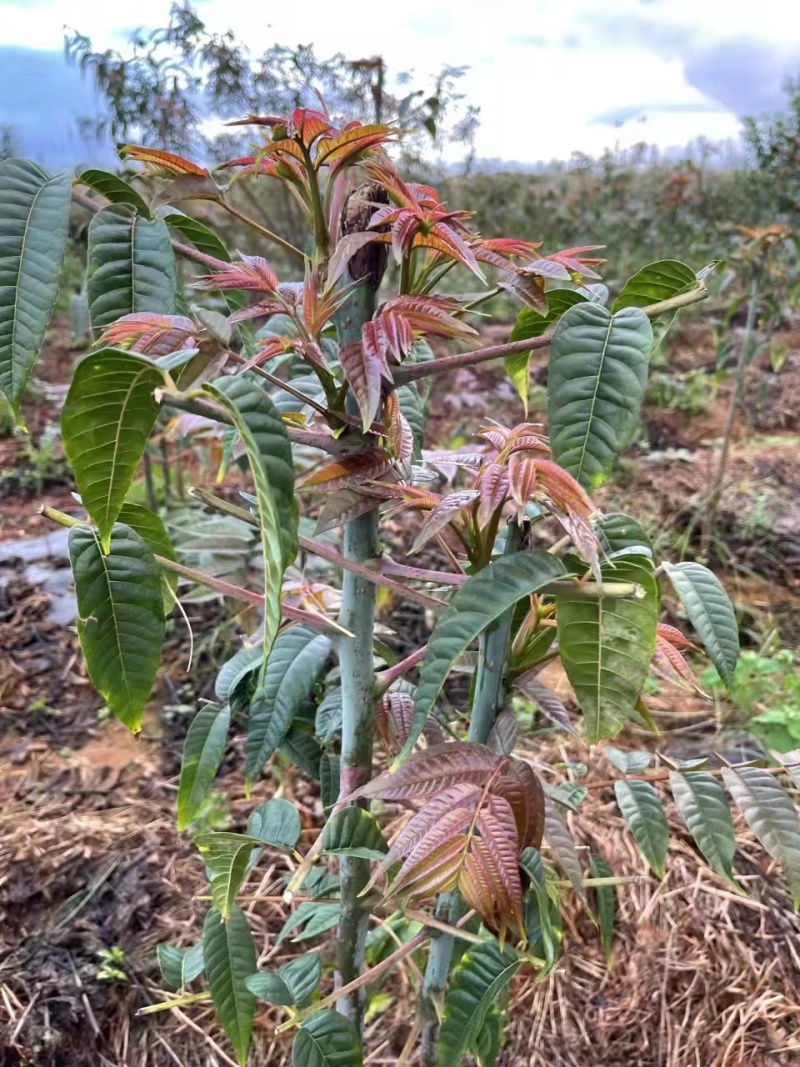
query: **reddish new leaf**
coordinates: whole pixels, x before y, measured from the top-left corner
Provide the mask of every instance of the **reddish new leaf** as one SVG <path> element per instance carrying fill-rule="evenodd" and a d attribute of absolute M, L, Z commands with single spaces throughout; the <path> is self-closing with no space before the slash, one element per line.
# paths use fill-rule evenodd
<path fill-rule="evenodd" d="M 457 885 L 469 839 L 464 833 L 457 831 L 466 829 L 474 818 L 471 812 L 458 809 L 448 813 L 442 818 L 431 836 L 435 836 L 438 843 L 434 846 L 430 843 L 416 849 L 413 858 L 409 857 L 389 890 L 390 894 L 422 899 L 453 889 Z"/>
<path fill-rule="evenodd" d="M 600 249 L 605 246 L 580 246 L 551 253 L 547 258 L 561 265 L 567 269 L 573 281 L 577 282 L 585 278 L 597 279 L 601 277 L 592 269 L 594 265 L 602 264 L 606 260 L 596 257 L 588 257 L 584 253 Z"/>
<path fill-rule="evenodd" d="M 470 861 L 474 856 L 482 882 L 488 880 L 491 891 L 490 897 L 479 910 L 482 918 L 499 931 L 502 939 L 506 927 L 513 926 L 522 936 L 523 930 L 523 903 L 518 856 L 521 848 L 514 813 L 506 800 L 498 796 L 490 796 L 487 803 L 479 811 L 477 821 L 480 836 L 471 842 L 470 854 L 465 863 L 465 872 L 470 870 Z"/>
<path fill-rule="evenodd" d="M 376 798 L 394 801 L 402 801 L 431 796 L 454 784 L 466 782 L 483 786 L 497 771 L 499 761 L 497 756 L 486 746 L 470 742 L 452 742 L 434 746 L 412 755 L 395 773 L 385 772 L 351 794 L 352 799 L 365 798 Z"/>
<path fill-rule="evenodd" d="M 533 496 L 538 484 L 536 459 L 528 453 L 524 452 L 511 455 L 508 462 L 508 482 L 511 495 L 520 508 L 524 507 Z"/>
<path fill-rule="evenodd" d="M 582 518 L 588 520 L 595 510 L 594 505 L 583 488 L 570 474 L 553 461 L 544 459 L 536 459 L 538 483 L 540 487 L 556 505 L 567 511 L 573 512 Z"/>
<path fill-rule="evenodd" d="M 164 176 L 175 177 L 183 175 L 193 175 L 203 177 L 209 177 L 209 171 L 180 156 L 166 151 L 134 145 L 124 145 L 118 151 L 121 158 L 145 164 L 152 173 Z"/>
<path fill-rule="evenodd" d="M 383 498 L 373 491 L 355 486 L 351 486 L 340 490 L 327 500 L 319 514 L 315 530 L 318 534 L 337 527 L 379 507 Z"/>
<path fill-rule="evenodd" d="M 417 233 L 414 237 L 412 247 L 429 250 L 441 253 L 467 267 L 483 282 L 485 279 L 474 253 L 464 239 L 454 230 L 442 224 L 436 224 L 429 233 Z"/>
<path fill-rule="evenodd" d="M 402 315 L 414 330 L 421 333 L 453 338 L 467 338 L 476 335 L 476 330 L 456 317 L 462 310 L 461 305 L 454 299 L 442 296 L 400 296 L 388 300 L 380 310 L 379 315 L 392 313 Z"/>
<path fill-rule="evenodd" d="M 523 760 L 514 759 L 510 761 L 507 769 L 497 778 L 492 787 L 492 791 L 495 795 L 503 797 L 508 803 L 514 815 L 519 841 L 519 848 L 540 846 L 544 830 L 545 810 L 544 795 L 540 781 L 528 763 Z"/>
<path fill-rule="evenodd" d="M 478 261 L 487 263 L 501 270 L 508 271 L 510 265 L 509 261 L 514 258 L 529 259 L 535 256 L 542 242 L 529 242 L 513 238 L 494 238 L 488 239 L 478 238 L 469 242 Z"/>
<path fill-rule="evenodd" d="M 145 312 L 136 312 L 124 316 L 109 325 L 98 339 L 97 344 L 122 348 L 145 355 L 156 357 L 166 355 L 184 348 L 196 347 L 196 336 L 197 328 L 192 320 L 182 316 Z"/>
<path fill-rule="evenodd" d="M 397 135 L 389 126 L 378 124 L 364 125 L 353 123 L 350 128 L 346 128 L 336 136 L 324 138 L 319 144 L 314 162 L 316 167 L 325 165 L 337 169 L 360 153 L 395 139 Z"/>
<path fill-rule="evenodd" d="M 311 147 L 318 138 L 330 132 L 332 128 L 329 116 L 315 110 L 304 108 L 296 108 L 291 117 L 290 129 L 293 134 L 300 139 L 306 147 Z"/>
<path fill-rule="evenodd" d="M 216 273 L 199 277 L 193 283 L 195 288 L 210 290 L 224 290 L 233 289 L 274 293 L 278 290 L 278 278 L 268 261 L 261 256 L 241 256 L 241 262 L 227 263 L 220 263 L 220 270 Z"/>
<path fill-rule="evenodd" d="M 376 736 L 389 750 L 396 750 L 403 745 L 410 734 L 413 717 L 414 702 L 410 694 L 403 692 L 391 691 L 384 694 L 377 703 L 375 710 L 375 730 Z"/>
<path fill-rule="evenodd" d="M 656 646 L 652 662 L 653 668 L 665 678 L 693 691 L 705 696 L 691 668 L 679 649 L 684 648 L 699 652 L 699 648 L 691 642 L 676 628 L 665 624 L 659 624 L 657 633 Z"/>
<path fill-rule="evenodd" d="M 486 744 L 499 756 L 509 756 L 515 747 L 518 729 L 516 715 L 508 708 L 503 708 L 498 714 L 492 727 Z"/>
<path fill-rule="evenodd" d="M 306 489 L 323 486 L 328 492 L 350 483 L 356 483 L 379 478 L 391 468 L 391 456 L 386 450 L 377 448 L 349 456 L 327 464 L 307 477 L 297 485 L 297 489 Z"/>
<path fill-rule="evenodd" d="M 390 448 L 395 458 L 401 462 L 406 463 L 411 460 L 414 449 L 414 443 L 413 430 L 400 409 L 398 394 L 393 391 L 388 394 L 384 402 L 384 417 L 385 435 Z"/>
<path fill-rule="evenodd" d="M 242 367 L 242 371 L 249 370 L 279 356 L 295 350 L 298 343 L 296 339 L 275 336 L 268 339 Z"/>
<path fill-rule="evenodd" d="M 332 285 L 343 275 L 351 259 L 366 245 L 375 241 L 379 235 L 374 233 L 364 232 L 355 232 L 341 237 L 337 244 L 328 264 L 328 281 Z"/>
<path fill-rule="evenodd" d="M 481 787 L 468 783 L 459 783 L 449 787 L 428 800 L 424 807 L 411 818 L 400 831 L 392 842 L 389 851 L 380 865 L 385 869 L 391 867 L 398 859 L 411 853 L 441 821 L 448 812 L 457 808 L 467 808 L 471 813 L 475 811 L 483 794 Z"/>
<path fill-rule="evenodd" d="M 279 300 L 265 300 L 239 310 L 229 316 L 228 321 L 233 324 L 259 317 L 265 317 L 285 312 L 285 306 Z"/>
<path fill-rule="evenodd" d="M 496 462 L 489 462 L 481 470 L 478 477 L 477 486 L 480 492 L 480 501 L 478 513 L 478 522 L 481 527 L 485 526 L 491 519 L 498 509 L 504 505 L 509 493 L 509 476 L 506 467 Z"/>
<path fill-rule="evenodd" d="M 533 668 L 516 679 L 513 686 L 532 702 L 540 713 L 552 723 L 577 738 L 578 735 L 571 722 L 565 706 L 555 693 L 542 683 L 537 677 L 538 668 Z"/>
<path fill-rule="evenodd" d="M 691 650 L 697 652 L 703 651 L 697 645 L 692 642 L 677 628 L 667 624 L 659 623 L 657 631 L 658 635 L 675 647 Z"/>
<path fill-rule="evenodd" d="M 341 346 L 339 354 L 340 363 L 346 379 L 351 387 L 360 411 L 363 431 L 367 433 L 380 407 L 382 379 L 386 365 L 360 342 L 346 342 Z"/>
<path fill-rule="evenodd" d="M 480 495 L 480 491 L 476 489 L 469 489 L 457 492 L 443 498 L 431 512 L 423 524 L 414 542 L 409 551 L 412 555 L 420 551 L 422 547 L 455 519 L 462 510 L 471 506 Z"/>
<path fill-rule="evenodd" d="M 551 258 L 538 258 L 518 268 L 518 272 L 525 275 L 531 275 L 552 280 L 563 281 L 569 282 L 571 279 L 569 270 L 562 264 L 556 260 Z"/>

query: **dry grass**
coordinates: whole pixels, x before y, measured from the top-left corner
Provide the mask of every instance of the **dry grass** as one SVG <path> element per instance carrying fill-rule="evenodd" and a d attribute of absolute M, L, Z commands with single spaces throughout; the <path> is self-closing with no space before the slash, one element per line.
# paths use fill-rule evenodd
<path fill-rule="evenodd" d="M 555 972 L 542 982 L 518 981 L 511 998 L 508 1043 L 500 1061 L 503 1066 L 529 1064 L 533 1067 L 752 1067 L 800 1063 L 800 937 L 800 922 L 774 868 L 767 873 L 763 852 L 745 835 L 736 869 L 745 873 L 750 899 L 740 899 L 702 864 L 677 820 L 671 819 L 672 846 L 666 879 L 660 885 L 646 875 L 644 865 L 612 804 L 591 794 L 574 820 L 577 837 L 607 858 L 616 875 L 642 875 L 641 879 L 618 889 L 618 911 L 611 971 L 606 970 L 595 931 L 573 902 L 568 909 L 565 953 Z"/>
<path fill-rule="evenodd" d="M 134 1012 L 166 995 L 152 963 L 154 945 L 163 940 L 189 945 L 197 938 L 206 904 L 192 898 L 206 889 L 196 852 L 175 833 L 171 790 L 155 778 L 147 752 L 123 768 L 87 768 L 81 757 L 33 752 L 4 768 L 0 823 L 0 905 L 4 944 L 0 961 L 0 1017 L 6 1029 L 0 1064 L 220 1067 L 233 1062 L 209 1008 L 193 1006 L 142 1019 Z M 751 896 L 741 900 L 705 868 L 676 822 L 668 874 L 662 885 L 649 878 L 607 791 L 592 791 L 573 821 L 577 841 L 607 858 L 616 874 L 640 877 L 620 888 L 612 970 L 605 970 L 596 929 L 574 900 L 566 904 L 565 953 L 553 974 L 541 981 L 524 969 L 512 987 L 507 1042 L 499 1063 L 504 1067 L 751 1067 L 800 1063 L 800 926 L 779 877 L 745 834 L 738 864 Z M 275 943 L 289 910 L 280 898 L 292 860 L 268 853 L 246 889 L 244 900 L 264 966 L 275 966 L 305 946 Z M 366 1063 L 396 1064 L 409 1032 L 416 977 L 413 963 L 386 982 L 396 1000 L 367 1027 Z M 252 1063 L 277 1066 L 288 1062 L 289 1035 L 274 1035 L 282 1012 L 261 1004 Z M 126 949 L 131 983 L 109 987 L 97 981 L 97 950 L 117 943 Z M 307 841 L 319 816 L 316 798 L 298 782 L 294 800 L 302 807 Z M 247 811 L 237 776 L 226 778 L 235 826 Z M 538 758 L 570 755 L 561 748 Z M 292 780 L 283 784 L 292 797 Z"/>

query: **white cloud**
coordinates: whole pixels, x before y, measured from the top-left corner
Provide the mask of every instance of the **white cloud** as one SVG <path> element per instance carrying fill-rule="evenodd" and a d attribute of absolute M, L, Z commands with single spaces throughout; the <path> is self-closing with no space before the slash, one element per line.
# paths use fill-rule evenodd
<path fill-rule="evenodd" d="M 736 73 L 725 69 L 727 53 L 718 50 L 719 42 L 755 39 L 786 64 L 800 54 L 800 20 L 788 21 L 785 0 L 759 0 L 756 13 L 750 0 L 653 0 L 559 0 L 459 0 L 407 0 L 401 5 L 365 8 L 363 3 L 305 0 L 266 7 L 249 0 L 201 0 L 198 11 L 210 27 L 221 32 L 231 27 L 256 52 L 274 43 L 313 43 L 321 54 L 342 51 L 357 57 L 382 53 L 393 71 L 414 69 L 418 77 L 435 74 L 444 64 L 470 67 L 461 84 L 468 99 L 481 107 L 482 121 L 476 144 L 480 156 L 530 160 L 568 155 L 574 150 L 595 153 L 616 143 L 624 146 L 643 139 L 668 147 L 701 135 L 714 139 L 737 135 L 738 121 L 718 85 Z M 130 6 L 86 0 L 20 0 L 0 3 L 5 43 L 44 49 L 62 48 L 64 21 L 74 29 L 91 34 L 96 47 L 113 47 L 132 26 Z M 170 0 L 136 0 L 135 23 L 149 27 L 165 24 Z M 627 122 L 619 130 L 597 121 L 599 115 L 649 105 L 646 122 Z M 375 10 L 372 23 L 363 14 Z"/>

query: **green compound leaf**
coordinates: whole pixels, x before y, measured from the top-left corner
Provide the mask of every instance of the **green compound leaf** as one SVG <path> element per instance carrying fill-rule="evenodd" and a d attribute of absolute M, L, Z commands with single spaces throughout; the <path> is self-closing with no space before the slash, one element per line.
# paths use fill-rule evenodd
<path fill-rule="evenodd" d="M 197 249 L 205 254 L 226 262 L 230 262 L 231 256 L 225 244 L 214 231 L 204 224 L 177 210 L 173 209 L 163 214 L 163 219 L 167 226 L 176 230 L 190 241 Z"/>
<path fill-rule="evenodd" d="M 235 898 L 250 867 L 253 848 L 260 846 L 258 839 L 245 835 L 223 831 L 199 834 L 194 840 L 203 857 L 210 876 L 210 888 L 213 901 L 224 921 L 228 921 L 235 905 Z"/>
<path fill-rule="evenodd" d="M 614 312 L 629 307 L 643 308 L 658 303 L 695 288 L 698 284 L 695 272 L 685 264 L 676 260 L 663 260 L 649 264 L 642 268 L 628 280 L 611 307 Z"/>
<path fill-rule="evenodd" d="M 275 972 L 260 972 L 249 977 L 246 983 L 249 990 L 256 996 L 271 1003 L 284 1006 L 295 1005 L 302 1006 L 310 1000 L 318 985 L 321 977 L 321 956 L 317 953 L 309 953 L 293 959 L 283 965 Z"/>
<path fill-rule="evenodd" d="M 584 302 L 567 310 L 556 327 L 551 341 L 548 380 L 548 421 L 553 459 L 588 489 L 595 488 L 611 470 L 616 459 L 635 431 L 645 390 L 649 359 L 653 338 L 650 322 L 644 312 L 635 308 L 626 308 L 613 315 L 599 304 Z"/>
<path fill-rule="evenodd" d="M 787 879 L 795 911 L 800 910 L 800 821 L 796 807 L 774 776 L 761 768 L 745 767 L 737 770 L 730 768 L 722 768 L 723 780 L 749 827 L 761 842 L 767 851 L 781 866 Z"/>
<path fill-rule="evenodd" d="M 595 527 L 598 538 L 605 553 L 610 556 L 631 550 L 646 549 L 652 559 L 654 555 L 652 543 L 648 535 L 638 521 L 622 513 L 610 513 L 595 523 Z"/>
<path fill-rule="evenodd" d="M 251 813 L 247 825 L 247 834 L 266 844 L 288 851 L 293 850 L 299 840 L 302 829 L 300 815 L 295 805 L 282 798 L 274 798 L 262 804 Z"/>
<path fill-rule="evenodd" d="M 71 180 L 68 171 L 51 177 L 35 163 L 19 159 L 8 159 L 0 162 L 0 391 L 10 402 L 15 412 L 44 339 L 45 331 L 55 305 L 66 243 L 71 192 Z"/>
<path fill-rule="evenodd" d="M 736 850 L 735 835 L 727 800 L 723 788 L 712 775 L 700 771 L 683 773 L 671 772 L 669 781 L 674 800 L 684 822 L 710 867 L 730 884 L 738 892 L 740 888 L 733 878 L 732 861 Z"/>
<path fill-rule="evenodd" d="M 296 1034 L 292 1048 L 292 1067 L 362 1067 L 362 1056 L 359 1034 L 354 1024 L 344 1016 L 330 1009 L 324 1009 L 312 1015 L 302 1023 Z"/>
<path fill-rule="evenodd" d="M 563 314 L 570 307 L 586 301 L 586 297 L 574 290 L 556 289 L 547 293 L 548 310 L 546 314 L 542 314 L 529 307 L 524 307 L 519 313 L 514 327 L 509 337 L 509 342 L 532 339 L 543 335 Z M 505 363 L 506 372 L 520 395 L 527 417 L 529 396 L 529 364 L 532 353 L 528 351 L 514 354 L 506 358 Z"/>
<path fill-rule="evenodd" d="M 294 476 L 291 446 L 284 423 L 266 392 L 253 383 L 240 377 L 228 377 L 203 386 L 204 390 L 227 411 L 244 445 L 256 489 L 264 566 L 264 629 L 263 643 L 265 662 L 280 627 L 281 615 L 280 593 L 284 570 L 296 557 L 298 545 L 298 509 L 294 494 Z"/>
<path fill-rule="evenodd" d="M 247 646 L 238 650 L 220 669 L 215 682 L 215 694 L 219 700 L 229 700 L 240 684 L 247 676 L 260 668 L 263 658 L 263 646 Z"/>
<path fill-rule="evenodd" d="M 411 752 L 425 725 L 453 664 L 478 636 L 522 598 L 534 594 L 566 573 L 563 564 L 552 555 L 541 551 L 529 551 L 499 558 L 460 586 L 434 628 L 428 643 L 426 657 L 421 669 L 410 734 L 394 766 L 398 766 Z"/>
<path fill-rule="evenodd" d="M 462 957 L 452 976 L 450 986 L 446 996 L 439 1042 L 439 1067 L 456 1067 L 469 1048 L 473 1047 L 488 1011 L 522 965 L 523 959 L 508 945 L 501 951 L 496 941 L 491 939 L 480 945 L 470 947 Z"/>
<path fill-rule="evenodd" d="M 256 952 L 246 916 L 238 906 L 233 906 L 228 923 L 224 923 L 217 908 L 210 909 L 204 925 L 203 946 L 206 973 L 212 998 L 218 1018 L 237 1055 L 240 1067 L 245 1067 L 252 1032 L 256 1003 L 255 998 L 246 985 L 247 978 L 256 971 Z"/>
<path fill-rule="evenodd" d="M 302 926 L 302 932 L 291 939 L 294 943 L 314 938 L 326 932 L 339 922 L 340 906 L 338 902 L 330 902 L 314 900 L 302 902 L 289 917 L 283 927 L 275 944 L 279 944 L 293 931 Z"/>
<path fill-rule="evenodd" d="M 581 900 L 585 903 L 587 898 L 583 882 L 583 874 L 577 849 L 568 825 L 555 803 L 550 797 L 545 797 L 545 828 L 544 835 L 550 847 L 553 856 L 563 870 Z"/>
<path fill-rule="evenodd" d="M 372 860 L 382 860 L 388 851 L 388 846 L 374 817 L 364 809 L 354 806 L 349 806 L 339 811 L 330 818 L 326 824 L 323 833 L 322 847 L 324 852 L 329 854 L 346 855 Z"/>
<path fill-rule="evenodd" d="M 99 193 L 115 204 L 124 204 L 134 209 L 137 214 L 147 220 L 152 217 L 149 206 L 135 189 L 128 183 L 114 174 L 96 169 L 88 169 L 80 174 L 78 181 Z"/>
<path fill-rule="evenodd" d="M 150 360 L 113 349 L 103 349 L 86 357 L 76 369 L 61 415 L 64 450 L 73 472 L 82 503 L 99 529 L 104 549 L 108 549 L 110 533 L 119 516 L 160 410 L 154 398 L 154 391 L 165 383 L 162 372 Z"/>
<path fill-rule="evenodd" d="M 175 550 L 165 526 L 159 515 L 143 505 L 126 501 L 122 505 L 118 517 L 118 521 L 130 527 L 144 540 L 153 554 L 177 562 Z M 178 575 L 174 572 L 164 569 L 162 573 L 163 599 L 165 616 L 169 614 L 175 601 L 178 585 Z"/>
<path fill-rule="evenodd" d="M 672 564 L 665 561 L 663 567 L 690 620 L 724 682 L 730 687 L 740 652 L 738 628 L 733 607 L 721 583 L 709 569 L 695 562 Z"/>
<path fill-rule="evenodd" d="M 642 780 L 620 780 L 615 783 L 615 792 L 618 805 L 639 849 L 653 871 L 659 879 L 663 878 L 669 833 L 667 821 L 658 794 L 652 785 Z"/>
<path fill-rule="evenodd" d="M 625 598 L 602 597 L 595 599 L 582 598 L 578 593 L 565 592 L 556 596 L 557 633 L 562 662 L 584 716 L 588 742 L 593 744 L 606 737 L 615 737 L 627 722 L 635 717 L 637 703 L 648 675 L 650 662 L 655 648 L 659 611 L 658 588 L 650 560 L 643 556 L 622 556 L 602 566 L 603 581 L 633 583 L 644 593 Z"/>
<path fill-rule="evenodd" d="M 90 323 L 93 330 L 108 326 L 123 316 L 135 312 L 178 313 L 178 284 L 169 231 L 161 219 L 141 218 L 129 206 L 120 204 L 102 209 L 89 224 L 88 239 L 87 291 Z"/>
<path fill-rule="evenodd" d="M 162 976 L 169 987 L 180 991 L 188 984 L 203 973 L 204 968 L 203 949 L 201 942 L 188 949 L 180 949 L 167 943 L 162 943 L 156 946 L 157 957 Z"/>
<path fill-rule="evenodd" d="M 190 726 L 186 737 L 181 768 L 177 807 L 178 813 L 178 829 L 182 831 L 191 823 L 208 795 L 222 761 L 226 747 L 231 715 L 230 707 L 211 704 L 204 707 L 197 713 Z"/>
<path fill-rule="evenodd" d="M 103 553 L 97 532 L 85 526 L 72 527 L 69 534 L 69 552 L 78 603 L 78 634 L 91 681 L 106 702 L 110 711 L 135 733 L 140 729 L 142 712 L 149 698 L 159 665 L 165 630 L 160 571 L 149 549 L 140 536 L 122 524 L 116 524 L 111 532 L 108 555 Z"/>
<path fill-rule="evenodd" d="M 283 739 L 279 747 L 279 753 L 290 761 L 312 779 L 316 781 L 320 779 L 320 766 L 323 750 L 310 732 L 302 726 L 292 725 Z"/>
<path fill-rule="evenodd" d="M 330 639 L 304 626 L 294 626 L 282 632 L 277 638 L 267 660 L 262 683 L 252 701 L 249 714 L 246 753 L 246 773 L 248 781 L 252 782 L 270 756 L 285 738 L 297 711 L 313 692 L 316 682 L 322 674 L 329 658 L 331 649 Z"/>

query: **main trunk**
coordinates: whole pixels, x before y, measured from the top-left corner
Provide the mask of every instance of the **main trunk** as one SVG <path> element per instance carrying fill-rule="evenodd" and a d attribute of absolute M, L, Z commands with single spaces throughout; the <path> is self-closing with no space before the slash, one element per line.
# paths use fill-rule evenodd
<path fill-rule="evenodd" d="M 374 687 L 373 654 L 376 586 L 350 571 L 343 574 L 340 622 L 354 637 L 341 639 L 339 649 L 343 706 L 341 765 L 342 791 L 347 792 L 367 781 L 371 775 L 374 726 Z M 359 895 L 369 880 L 370 865 L 368 860 L 343 856 L 340 864 L 341 906 L 336 945 L 336 987 L 340 988 L 352 982 L 361 972 L 369 912 Z M 350 263 L 350 281 L 362 282 L 336 317 L 337 332 L 340 344 L 361 340 L 362 325 L 374 315 L 377 294 L 386 261 L 386 251 L 376 244 L 362 250 Z M 378 550 L 377 518 L 374 512 L 348 522 L 344 528 L 343 553 L 347 559 L 360 563 L 376 557 Z M 382 190 L 370 185 L 355 190 L 348 199 L 342 217 L 343 233 L 364 231 Z M 336 1003 L 337 1010 L 348 1017 L 360 1028 L 363 1011 L 363 988 L 353 994 L 341 997 Z M 351 395 L 348 406 L 354 414 L 357 410 Z"/>

